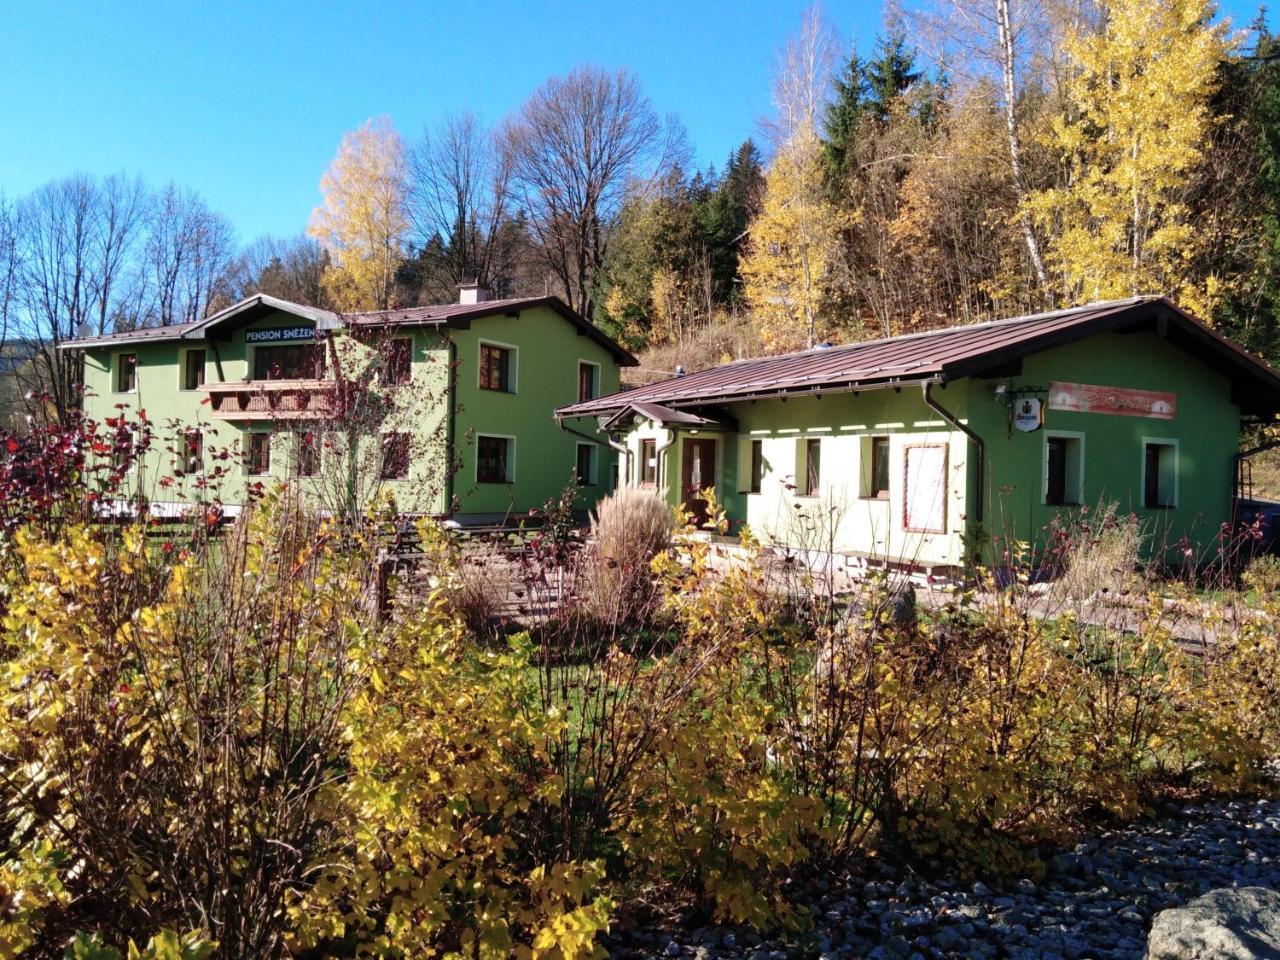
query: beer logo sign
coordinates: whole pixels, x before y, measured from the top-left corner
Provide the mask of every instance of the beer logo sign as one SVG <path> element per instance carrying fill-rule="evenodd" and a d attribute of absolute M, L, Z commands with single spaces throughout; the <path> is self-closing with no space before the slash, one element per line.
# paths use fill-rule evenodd
<path fill-rule="evenodd" d="M 1034 398 L 1020 398 L 1015 401 L 1014 418 L 1014 426 L 1021 431 L 1028 432 L 1037 431 L 1043 424 L 1043 412 L 1041 400 Z"/>

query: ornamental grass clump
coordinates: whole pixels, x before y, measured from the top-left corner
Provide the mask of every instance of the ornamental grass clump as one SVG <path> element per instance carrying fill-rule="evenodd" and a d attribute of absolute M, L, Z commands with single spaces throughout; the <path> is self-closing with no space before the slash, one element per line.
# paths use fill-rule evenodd
<path fill-rule="evenodd" d="M 587 612 L 598 622 L 614 630 L 625 624 L 644 625 L 654 614 L 658 593 L 651 567 L 651 560 L 670 545 L 674 524 L 672 509 L 656 493 L 641 488 L 624 486 L 601 500 L 591 518 L 589 568 L 586 572 L 583 601 Z"/>

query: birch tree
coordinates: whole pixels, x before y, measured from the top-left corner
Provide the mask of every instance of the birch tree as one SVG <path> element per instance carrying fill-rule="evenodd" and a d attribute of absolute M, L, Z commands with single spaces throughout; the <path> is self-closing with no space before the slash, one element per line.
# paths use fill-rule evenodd
<path fill-rule="evenodd" d="M 344 310 L 379 310 L 391 307 L 396 273 L 404 256 L 410 227 L 405 143 L 386 116 L 369 121 L 343 136 L 339 151 L 320 182 L 324 203 L 313 211 L 308 233 L 319 241 L 331 259 L 324 278 L 326 292 L 337 307 Z"/>
<path fill-rule="evenodd" d="M 762 209 L 749 230 L 748 252 L 741 264 L 747 300 L 756 316 L 766 345 L 775 350 L 814 346 L 821 331 L 820 312 L 826 297 L 831 269 L 839 256 L 842 216 L 825 189 L 821 143 L 813 129 L 800 128 L 777 154 L 766 176 Z"/>
<path fill-rule="evenodd" d="M 1066 301 L 1121 298 L 1139 294 L 1167 294 L 1206 317 L 1218 292 L 1218 278 L 1195 279 L 1192 268 L 1201 244 L 1187 196 L 1191 174 L 1201 165 L 1213 118 L 1209 101 L 1217 86 L 1219 66 L 1230 48 L 1224 26 L 1212 24 L 1213 8 L 1206 0 L 1113 0 L 1100 32 L 1076 32 L 1066 41 L 1076 72 L 1068 87 L 1068 110 L 1054 122 L 1051 142 L 1070 173 L 1066 184 L 1032 194 L 1022 209 L 1055 238 L 1052 260 Z"/>
<path fill-rule="evenodd" d="M 1032 188 L 1026 168 L 1023 134 L 1027 76 L 1035 62 L 1043 63 L 1054 42 L 1053 18 L 1046 9 L 1047 0 L 944 0 L 917 10 L 914 15 L 924 34 L 933 38 L 935 57 L 970 73 L 969 80 L 994 79 L 1004 127 L 1004 139 L 1018 226 L 1030 265 L 1043 295 L 1048 293 L 1049 279 L 1034 219 L 1023 205 Z"/>

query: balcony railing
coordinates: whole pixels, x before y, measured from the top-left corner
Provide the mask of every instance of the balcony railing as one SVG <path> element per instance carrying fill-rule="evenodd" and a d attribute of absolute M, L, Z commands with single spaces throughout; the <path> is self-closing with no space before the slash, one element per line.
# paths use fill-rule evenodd
<path fill-rule="evenodd" d="M 334 416 L 336 411 L 336 397 L 335 384 L 332 380 L 261 380 L 205 384 L 202 389 L 209 394 L 211 413 L 215 419 L 230 420 L 269 420 L 324 419 Z"/>

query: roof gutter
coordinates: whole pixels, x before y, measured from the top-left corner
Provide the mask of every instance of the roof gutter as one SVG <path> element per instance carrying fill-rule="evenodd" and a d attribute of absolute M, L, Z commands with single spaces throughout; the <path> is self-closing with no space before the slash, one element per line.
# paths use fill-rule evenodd
<path fill-rule="evenodd" d="M 985 477 L 985 444 L 980 436 L 956 417 L 933 398 L 931 391 L 933 386 L 944 382 L 939 378 L 922 382 L 922 392 L 924 403 L 954 428 L 967 436 L 974 446 L 976 457 L 976 476 L 977 498 L 974 514 L 977 522 L 982 524 L 984 515 Z"/>
<path fill-rule="evenodd" d="M 882 389 L 901 390 L 903 386 L 924 382 L 922 377 L 905 377 L 870 383 L 827 385 L 800 389 L 765 389 L 735 394 L 725 394 L 668 399 L 659 399 L 636 401 L 625 396 L 628 390 L 616 395 L 621 402 L 616 406 L 594 409 L 587 411 L 569 412 L 569 408 L 562 408 L 554 413 L 557 418 L 596 416 L 602 413 L 614 414 L 634 402 L 652 403 L 676 409 L 722 403 L 746 402 L 761 399 L 783 399 L 819 395 L 855 394 Z"/>

